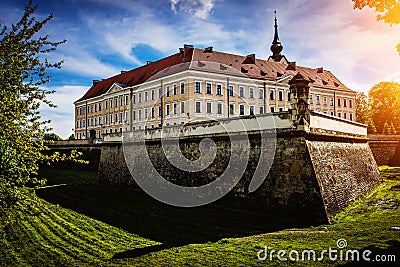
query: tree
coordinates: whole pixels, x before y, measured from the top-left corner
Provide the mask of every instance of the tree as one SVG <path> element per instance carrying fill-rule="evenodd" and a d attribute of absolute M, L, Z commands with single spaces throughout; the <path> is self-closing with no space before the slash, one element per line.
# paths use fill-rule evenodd
<path fill-rule="evenodd" d="M 75 159 L 79 154 L 75 152 L 68 156 L 57 154 L 46 155 L 42 152 L 49 149 L 45 146 L 44 134 L 49 131 L 48 121 L 42 119 L 38 110 L 41 104 L 46 104 L 52 107 L 56 107 L 47 99 L 47 95 L 55 92 L 42 89 L 41 86 L 49 81 L 48 69 L 60 68 L 62 62 L 50 63 L 45 55 L 53 50 L 66 41 L 56 42 L 49 41 L 49 36 L 39 36 L 39 30 L 53 18 L 52 14 L 42 20 L 37 20 L 33 15 L 39 5 L 33 5 L 32 0 L 25 7 L 23 16 L 16 24 L 9 27 L 0 23 L 0 104 L 0 152 L 0 219 L 7 214 L 11 207 L 20 206 L 28 206 L 31 202 L 26 187 L 27 183 L 39 185 L 45 182 L 38 178 L 38 164 L 67 159 Z"/>
<path fill-rule="evenodd" d="M 71 134 L 68 138 L 68 140 L 76 140 L 76 138 L 74 134 Z"/>
<path fill-rule="evenodd" d="M 396 0 L 353 0 L 353 9 L 362 9 L 366 7 L 369 7 L 373 9 L 378 13 L 377 18 L 378 21 L 383 21 L 391 25 L 396 24 L 400 24 L 400 1 Z M 400 54 L 400 42 L 397 46 L 397 50 Z"/>
<path fill-rule="evenodd" d="M 45 133 L 43 137 L 43 140 L 50 141 L 55 141 L 62 140 L 62 138 L 56 134 L 54 133 Z"/>
<path fill-rule="evenodd" d="M 377 132 L 374 122 L 372 118 L 370 106 L 368 102 L 368 98 L 365 94 L 364 92 L 357 92 L 356 97 L 355 105 L 356 117 L 356 121 L 367 125 L 368 127 L 368 133 L 374 134 L 378 133 Z"/>
<path fill-rule="evenodd" d="M 356 121 L 365 124 L 370 124 L 371 120 L 370 111 L 368 103 L 368 98 L 365 94 L 364 92 L 357 92 L 356 97 L 355 105 L 356 117 Z"/>
<path fill-rule="evenodd" d="M 384 124 L 384 127 L 382 131 L 382 134 L 386 135 L 390 135 L 391 133 L 391 129 L 388 123 L 386 121 Z"/>
<path fill-rule="evenodd" d="M 384 128 L 385 122 L 389 124 L 393 123 L 396 130 L 400 128 L 400 84 L 395 82 L 380 82 L 372 87 L 369 92 L 369 102 L 371 113 L 371 117 L 377 129 L 378 133 L 382 133 Z"/>
<path fill-rule="evenodd" d="M 393 122 L 391 122 L 390 127 L 391 134 L 396 135 L 397 133 L 397 131 L 395 127 Z"/>

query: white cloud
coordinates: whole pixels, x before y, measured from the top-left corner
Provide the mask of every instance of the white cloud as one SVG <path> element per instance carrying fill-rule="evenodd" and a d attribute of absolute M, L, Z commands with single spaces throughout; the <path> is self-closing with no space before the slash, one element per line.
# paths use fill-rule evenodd
<path fill-rule="evenodd" d="M 40 107 L 40 112 L 44 120 L 48 120 L 48 119 L 52 120 L 50 126 L 54 129 L 53 131 L 65 139 L 74 132 L 71 130 L 75 128 L 74 121 L 74 107 L 73 102 L 82 97 L 84 93 L 88 90 L 88 86 L 67 86 L 69 85 L 64 86 L 47 88 L 49 90 L 55 90 L 56 93 L 49 95 L 48 99 L 58 106 L 55 108 L 51 108 L 44 104 Z"/>
<path fill-rule="evenodd" d="M 124 58 L 130 60 L 134 64 L 142 64 L 132 52 L 133 48 L 140 44 L 145 44 L 160 52 L 167 54 L 177 50 L 177 43 L 183 43 L 183 40 L 180 36 L 179 31 L 173 27 L 160 21 L 150 14 L 146 13 L 136 16 L 126 17 L 119 19 L 106 19 L 106 18 L 99 20 L 98 18 L 88 16 L 84 18 L 89 27 L 98 40 L 102 40 L 103 49 L 108 49 L 109 54 L 113 53 L 118 54 Z"/>
<path fill-rule="evenodd" d="M 81 51 L 76 53 L 71 53 L 68 55 L 59 55 L 64 61 L 62 67 L 63 69 L 72 73 L 76 73 L 83 76 L 87 76 L 100 78 L 109 77 L 118 74 L 119 70 L 112 66 L 103 63 L 92 55 L 85 51 Z"/>
<path fill-rule="evenodd" d="M 199 18 L 204 19 L 206 19 L 214 7 L 214 4 L 215 0 L 170 0 L 171 8 L 172 11 L 176 13 L 178 10 L 181 11 L 187 12 L 194 15 Z"/>

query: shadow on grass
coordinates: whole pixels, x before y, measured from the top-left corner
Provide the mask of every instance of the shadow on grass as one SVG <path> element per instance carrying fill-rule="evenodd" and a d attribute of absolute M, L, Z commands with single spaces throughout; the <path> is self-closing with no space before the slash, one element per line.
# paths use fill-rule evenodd
<path fill-rule="evenodd" d="M 111 258 L 115 259 L 120 259 L 133 258 L 148 254 L 149 253 L 155 252 L 174 247 L 174 245 L 172 244 L 160 244 L 162 245 L 158 245 L 150 246 L 142 248 L 138 248 L 117 253 Z"/>
<path fill-rule="evenodd" d="M 193 208 L 183 208 L 175 207 L 159 202 L 142 192 L 134 191 L 98 184 L 95 180 L 95 173 L 57 170 L 45 170 L 44 175 L 49 181 L 49 187 L 37 190 L 37 195 L 50 202 L 75 211 L 146 238 L 161 242 L 161 245 L 131 250 L 116 254 L 113 258 L 125 258 L 134 257 L 176 246 L 181 246 L 192 243 L 214 242 L 223 238 L 248 236 L 280 230 L 290 227 L 302 227 L 302 223 L 277 218 L 273 218 L 255 214 L 247 214 L 224 210 L 211 205 Z M 65 184 L 57 186 L 50 185 Z"/>
<path fill-rule="evenodd" d="M 360 266 L 360 264 L 363 266 L 399 266 L 400 254 L 400 242 L 396 240 L 391 240 L 387 242 L 388 247 L 384 249 L 373 246 L 366 247 L 359 250 L 360 254 L 360 261 L 355 261 L 348 263 L 342 266 Z M 373 252 L 369 255 L 365 255 L 370 261 L 366 261 L 362 259 L 362 253 L 367 250 Z"/>

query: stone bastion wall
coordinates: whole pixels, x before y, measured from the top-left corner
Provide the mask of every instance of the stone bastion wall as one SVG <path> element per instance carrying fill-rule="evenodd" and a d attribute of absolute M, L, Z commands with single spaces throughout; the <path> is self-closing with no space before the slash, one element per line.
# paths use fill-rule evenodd
<path fill-rule="evenodd" d="M 146 152 L 155 170 L 165 179 L 177 185 L 194 187 L 207 184 L 218 178 L 226 169 L 231 158 L 239 159 L 249 156 L 243 175 L 230 192 L 215 203 L 230 208 L 251 211 L 272 216 L 286 217 L 314 223 L 330 222 L 334 216 L 352 201 L 370 190 L 382 181 L 375 161 L 367 142 L 366 127 L 363 125 L 322 114 L 309 112 L 302 117 L 292 110 L 291 112 L 239 118 L 228 120 L 223 120 L 154 129 L 144 131 L 142 136 L 146 139 Z M 123 136 L 119 134 L 110 134 L 103 141 L 98 174 L 98 182 L 107 184 L 140 189 L 133 178 L 127 165 L 127 161 L 134 160 L 137 167 L 144 163 L 144 155 L 137 155 L 133 159 L 124 155 Z M 201 141 L 207 138 L 213 140 L 217 149 L 215 158 L 208 159 L 212 162 L 206 169 L 196 172 L 187 172 L 175 167 L 168 159 L 163 148 L 163 142 L 167 143 L 178 138 L 180 151 L 188 160 L 198 160 L 202 155 L 199 148 Z M 249 187 L 258 165 L 267 166 L 269 162 L 263 162 L 262 152 L 270 155 L 269 159 L 273 159 L 271 167 L 265 172 L 265 179 L 254 192 L 249 193 Z M 232 136 L 249 140 L 249 147 L 244 146 L 239 149 L 232 149 Z M 245 133 L 241 130 L 225 132 L 220 129 L 228 129 L 228 124 L 233 126 L 229 129 L 239 129 L 234 123 L 244 125 Z M 134 145 L 135 139 L 129 139 Z M 149 173 L 142 173 L 144 178 Z M 271 118 L 274 125 L 270 126 Z"/>

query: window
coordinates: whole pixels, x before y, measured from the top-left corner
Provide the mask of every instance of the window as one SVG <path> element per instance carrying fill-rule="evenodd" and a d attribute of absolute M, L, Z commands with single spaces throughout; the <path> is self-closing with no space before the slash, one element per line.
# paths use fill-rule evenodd
<path fill-rule="evenodd" d="M 344 113 L 343 118 L 346 119 L 347 119 L 347 113 Z"/>
<path fill-rule="evenodd" d="M 254 88 L 249 88 L 249 96 L 250 98 L 254 98 Z"/>
<path fill-rule="evenodd" d="M 145 98 L 144 101 L 147 102 L 148 100 L 148 93 L 146 90 L 145 94 Z"/>
<path fill-rule="evenodd" d="M 244 87 L 239 87 L 239 95 L 240 97 L 244 97 Z"/>
<path fill-rule="evenodd" d="M 117 111 L 114 115 L 115 121 L 115 123 L 118 123 L 118 115 Z"/>
<path fill-rule="evenodd" d="M 183 94 L 185 93 L 185 84 L 182 82 L 180 85 L 180 93 Z"/>
<path fill-rule="evenodd" d="M 216 94 L 218 95 L 222 95 L 222 87 L 219 83 L 216 87 Z"/>
<path fill-rule="evenodd" d="M 342 99 L 338 98 L 338 106 L 341 106 L 341 100 Z"/>
<path fill-rule="evenodd" d="M 341 112 L 338 112 L 338 117 L 341 118 Z"/>
<path fill-rule="evenodd" d="M 185 113 L 185 103 L 183 102 L 181 102 L 181 113 Z"/>
<path fill-rule="evenodd" d="M 239 108 L 240 112 L 239 115 L 244 115 L 245 109 L 244 105 L 240 105 Z"/>
<path fill-rule="evenodd" d="M 347 99 L 344 99 L 343 102 L 343 106 L 346 107 L 347 107 Z"/>
<path fill-rule="evenodd" d="M 274 107 L 270 107 L 271 114 L 272 113 L 276 112 L 275 111 L 275 108 Z"/>
<path fill-rule="evenodd" d="M 279 107 L 279 112 L 283 112 L 283 107 Z"/>
<path fill-rule="evenodd" d="M 132 113 L 132 120 L 135 121 L 136 121 L 136 110 L 133 110 Z"/>
<path fill-rule="evenodd" d="M 120 101 L 120 106 L 123 106 L 123 97 L 121 95 L 119 99 Z"/>
<path fill-rule="evenodd" d="M 98 120 L 99 125 L 102 125 L 102 117 L 100 116 L 99 115 Z"/>
<path fill-rule="evenodd" d="M 124 113 L 120 112 L 120 123 L 124 122 L 123 121 L 123 114 Z"/>
<path fill-rule="evenodd" d="M 233 96 L 234 90 L 233 86 L 229 86 L 228 89 L 229 96 Z"/>
<path fill-rule="evenodd" d="M 262 106 L 260 106 L 259 111 L 260 114 L 264 114 L 264 107 Z"/>
<path fill-rule="evenodd" d="M 320 105 L 320 95 L 317 95 L 316 98 L 316 104 L 319 105 Z"/>
<path fill-rule="evenodd" d="M 334 116 L 334 112 L 332 111 L 331 110 L 331 115 Z"/>
<path fill-rule="evenodd" d="M 125 105 L 128 105 L 129 103 L 129 96 L 127 95 L 125 95 Z"/>
<path fill-rule="evenodd" d="M 160 104 L 158 107 L 158 117 L 161 117 L 162 115 L 162 107 Z"/>
<path fill-rule="evenodd" d="M 212 84 L 211 83 L 207 83 L 206 86 L 206 93 L 208 94 L 212 94 Z"/>
<path fill-rule="evenodd" d="M 162 90 L 161 86 L 158 90 L 158 98 L 161 99 L 162 97 Z"/>
<path fill-rule="evenodd" d="M 349 118 L 352 122 L 353 118 L 353 114 L 351 112 L 349 115 Z"/>
<path fill-rule="evenodd" d="M 170 97 L 170 86 L 166 86 L 166 97 Z"/>
<path fill-rule="evenodd" d="M 229 113 L 230 115 L 234 115 L 234 104 L 230 104 L 229 107 Z"/>
<path fill-rule="evenodd" d="M 250 113 L 248 114 L 253 115 L 254 115 L 254 106 L 250 106 L 249 109 Z"/>
<path fill-rule="evenodd" d="M 331 97 L 330 100 L 330 106 L 334 106 L 334 98 Z"/>
<path fill-rule="evenodd" d="M 222 114 L 222 103 L 217 103 L 217 114 Z"/>
<path fill-rule="evenodd" d="M 310 94 L 310 104 L 313 104 L 313 96 L 314 95 Z"/>
<path fill-rule="evenodd" d="M 201 113 L 201 102 L 197 101 L 195 103 L 195 112 L 197 113 Z"/>
<path fill-rule="evenodd" d="M 139 121 L 142 120 L 142 111 L 140 108 L 138 111 L 138 119 Z"/>
<path fill-rule="evenodd" d="M 270 100 L 274 100 L 275 99 L 274 95 L 274 91 L 272 88 L 270 91 Z"/>
<path fill-rule="evenodd" d="M 177 95 L 177 86 L 175 83 L 173 86 L 173 95 Z"/>
<path fill-rule="evenodd" d="M 97 118 L 95 118 L 94 121 L 95 121 L 94 125 L 97 126 Z"/>
<path fill-rule="evenodd" d="M 287 98 L 289 102 L 291 99 L 291 95 L 289 91 L 287 94 Z"/>
<path fill-rule="evenodd" d="M 148 112 L 148 108 L 145 108 L 144 111 L 144 119 L 147 120 L 148 120 L 148 114 L 149 116 Z"/>
<path fill-rule="evenodd" d="M 142 101 L 142 93 L 139 93 L 138 99 L 138 103 L 141 103 Z"/>
<path fill-rule="evenodd" d="M 349 102 L 349 107 L 352 108 L 353 106 L 352 99 L 350 99 Z"/>
<path fill-rule="evenodd" d="M 195 82 L 195 93 L 201 93 L 201 86 L 200 82 Z"/>
<path fill-rule="evenodd" d="M 283 101 L 283 91 L 279 91 L 279 96 L 278 94 L 279 98 L 279 101 Z"/>
<path fill-rule="evenodd" d="M 177 103 L 174 103 L 173 106 L 173 113 L 176 114 L 177 114 Z"/>
<path fill-rule="evenodd" d="M 324 105 L 327 105 L 327 96 L 325 96 L 323 97 Z"/>
<path fill-rule="evenodd" d="M 155 91 L 154 88 L 151 92 L 151 100 L 155 100 Z"/>
<path fill-rule="evenodd" d="M 114 108 L 113 107 L 113 104 L 112 99 L 108 100 L 110 101 L 110 109 Z"/>
<path fill-rule="evenodd" d="M 207 102 L 206 105 L 206 112 L 207 114 L 211 114 L 212 112 L 212 103 L 211 102 Z"/>
<path fill-rule="evenodd" d="M 151 118 L 154 118 L 155 116 L 155 109 L 153 106 L 151 109 Z"/>
<path fill-rule="evenodd" d="M 263 99 L 264 97 L 264 93 L 263 89 L 259 89 L 259 99 Z"/>
<path fill-rule="evenodd" d="M 118 106 L 118 100 L 116 97 L 114 100 L 114 105 L 116 109 Z"/>
<path fill-rule="evenodd" d="M 132 96 L 132 101 L 134 105 L 136 102 L 136 96 L 134 93 Z"/>
<path fill-rule="evenodd" d="M 170 116 L 170 104 L 166 104 L 166 116 Z"/>
<path fill-rule="evenodd" d="M 114 115 L 110 114 L 110 124 L 114 123 L 113 122 L 113 116 Z"/>
<path fill-rule="evenodd" d="M 98 105 L 98 110 L 101 111 L 102 107 L 102 103 L 101 101 Z"/>

